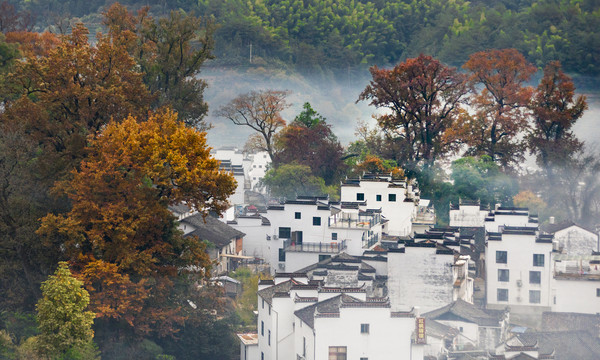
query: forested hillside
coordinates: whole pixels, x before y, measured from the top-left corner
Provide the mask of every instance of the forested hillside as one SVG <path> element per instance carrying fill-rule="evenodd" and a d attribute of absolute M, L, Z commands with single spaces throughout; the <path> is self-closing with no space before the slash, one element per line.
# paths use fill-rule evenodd
<path fill-rule="evenodd" d="M 254 66 L 267 64 L 316 73 L 329 73 L 334 69 L 346 72 L 356 68 L 363 69 L 368 65 L 391 65 L 420 53 L 430 54 L 450 65 L 461 66 L 467 59 L 469 54 L 485 49 L 514 47 L 524 54 L 528 60 L 540 68 L 552 60 L 560 60 L 566 72 L 587 75 L 600 75 L 600 0 L 501 0 L 497 1 L 429 0 L 182 0 L 175 1 L 155 0 L 140 1 L 122 0 L 131 10 L 148 4 L 155 15 L 165 14 L 174 9 L 192 11 L 206 19 L 212 18 L 217 25 L 215 36 L 215 65 L 250 65 L 250 52 Z M 29 10 L 34 16 L 36 26 L 42 29 L 57 23 L 66 16 L 78 17 L 92 29 L 100 30 L 99 18 L 106 4 L 113 1 L 101 0 L 80 1 L 35 0 L 15 2 L 23 9 Z"/>

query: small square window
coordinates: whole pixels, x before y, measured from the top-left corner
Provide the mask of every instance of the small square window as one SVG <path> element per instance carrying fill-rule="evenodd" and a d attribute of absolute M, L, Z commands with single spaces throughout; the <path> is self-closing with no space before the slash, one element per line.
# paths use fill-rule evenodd
<path fill-rule="evenodd" d="M 370 325 L 368 324 L 361 324 L 361 333 L 364 334 L 368 334 L 370 329 L 369 330 Z"/>
<path fill-rule="evenodd" d="M 396 202 L 396 194 L 388 194 L 388 201 L 391 202 Z"/>
<path fill-rule="evenodd" d="M 507 263 L 507 252 L 505 251 L 496 251 L 496 263 L 500 263 L 505 264 Z"/>
<path fill-rule="evenodd" d="M 529 283 L 532 284 L 541 284 L 541 272 L 539 271 L 530 271 L 529 274 Z"/>
<path fill-rule="evenodd" d="M 253 165 L 253 168 L 256 168 L 257 166 L 258 165 Z"/>
<path fill-rule="evenodd" d="M 289 239 L 291 236 L 291 228 L 287 227 L 279 227 L 279 238 L 285 239 Z"/>
<path fill-rule="evenodd" d="M 533 266 L 539 267 L 543 267 L 544 265 L 544 254 L 533 254 Z"/>
<path fill-rule="evenodd" d="M 261 336 L 264 336 L 264 321 L 261 321 Z"/>
<path fill-rule="evenodd" d="M 331 239 L 336 241 L 337 239 L 338 241 L 338 234 L 336 233 L 332 233 L 331 238 Z"/>
<path fill-rule="evenodd" d="M 497 301 L 508 301 L 508 289 L 497 289 Z"/>
<path fill-rule="evenodd" d="M 541 292 L 538 290 L 530 290 L 529 293 L 529 302 L 533 304 L 539 304 L 541 301 Z"/>
<path fill-rule="evenodd" d="M 509 280 L 509 270 L 507 269 L 498 269 L 498 281 L 501 282 L 508 282 Z"/>
<path fill-rule="evenodd" d="M 364 193 L 357 193 L 356 199 L 358 200 L 356 201 L 364 201 Z"/>
<path fill-rule="evenodd" d="M 321 226 L 321 217 L 313 217 L 313 226 Z"/>
<path fill-rule="evenodd" d="M 347 347 L 345 346 L 330 346 L 329 349 L 329 353 L 328 360 L 347 360 Z"/>
<path fill-rule="evenodd" d="M 299 212 L 295 212 L 295 219 L 301 219 L 301 213 Z"/>
<path fill-rule="evenodd" d="M 596 291 L 596 296 L 599 297 L 600 297 L 600 288 L 597 288 Z"/>
<path fill-rule="evenodd" d="M 381 202 L 382 200 L 382 195 L 378 194 L 377 196 L 376 194 L 376 201 Z"/>
<path fill-rule="evenodd" d="M 360 357 L 360 360 L 368 360 L 368 358 L 366 357 Z"/>
<path fill-rule="evenodd" d="M 262 165 L 257 166 L 260 168 L 262 168 Z"/>

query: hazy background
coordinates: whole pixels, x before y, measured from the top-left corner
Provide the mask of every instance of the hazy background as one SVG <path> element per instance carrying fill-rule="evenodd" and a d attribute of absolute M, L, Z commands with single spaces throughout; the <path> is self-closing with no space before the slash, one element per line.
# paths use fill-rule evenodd
<path fill-rule="evenodd" d="M 376 110 L 363 101 L 356 103 L 358 96 L 369 82 L 370 74 L 366 69 L 364 75 L 326 81 L 321 77 L 302 76 L 297 73 L 292 74 L 281 70 L 267 70 L 260 68 L 251 73 L 244 70 L 209 68 L 202 71 L 202 77 L 210 84 L 205 93 L 205 97 L 209 104 L 209 113 L 206 119 L 214 126 L 208 133 L 208 141 L 211 147 L 230 146 L 242 148 L 252 131 L 248 127 L 235 125 L 227 119 L 215 117 L 214 114 L 219 107 L 225 104 L 238 95 L 253 90 L 265 89 L 290 90 L 291 93 L 287 100 L 293 105 L 283 113 L 285 120 L 289 122 L 301 111 L 302 105 L 306 102 L 310 102 L 314 109 L 325 117 L 344 146 L 355 140 L 355 129 L 359 120 L 367 121 L 371 124 L 376 124 L 372 117 Z M 577 136 L 588 144 L 598 143 L 600 136 L 600 94 L 586 94 L 589 108 L 578 122 L 574 129 Z"/>

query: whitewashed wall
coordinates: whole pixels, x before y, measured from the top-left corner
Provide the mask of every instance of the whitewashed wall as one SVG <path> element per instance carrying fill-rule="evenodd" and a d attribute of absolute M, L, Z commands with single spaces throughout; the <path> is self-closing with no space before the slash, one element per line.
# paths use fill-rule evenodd
<path fill-rule="evenodd" d="M 418 305 L 423 313 L 442 307 L 452 302 L 453 294 L 452 270 L 451 266 L 454 262 L 454 255 L 436 254 L 436 248 L 412 247 L 406 247 L 406 253 L 394 252 L 388 252 L 388 288 L 392 309 L 406 310 Z"/>
<path fill-rule="evenodd" d="M 502 241 L 488 241 L 486 251 L 486 269 L 487 303 L 489 308 L 502 309 L 508 305 L 516 311 L 521 307 L 550 307 L 551 255 L 552 243 L 536 243 L 534 235 L 502 234 Z M 529 299 L 529 290 L 539 290 L 541 294 L 539 304 L 530 304 Z M 541 271 L 541 284 L 530 284 L 529 271 Z M 509 282 L 498 282 L 498 269 L 509 269 Z M 507 264 L 496 263 L 496 251 L 507 251 Z M 544 254 L 544 267 L 533 266 L 533 254 Z M 497 288 L 508 289 L 508 301 L 497 301 Z"/>

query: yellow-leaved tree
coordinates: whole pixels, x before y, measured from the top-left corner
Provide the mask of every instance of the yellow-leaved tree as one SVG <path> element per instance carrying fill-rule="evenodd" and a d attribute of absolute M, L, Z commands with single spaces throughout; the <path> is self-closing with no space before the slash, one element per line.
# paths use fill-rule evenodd
<path fill-rule="evenodd" d="M 179 306 L 189 299 L 184 286 L 179 286 L 177 291 L 183 291 L 180 299 L 174 289 L 185 282 L 186 270 L 191 268 L 209 270 L 211 263 L 202 243 L 194 239 L 184 238 L 178 230 L 167 206 L 184 202 L 206 215 L 210 211 L 220 213 L 228 207 L 227 198 L 235 189 L 235 181 L 230 174 L 219 169 L 219 162 L 210 156 L 204 133 L 186 126 L 180 122 L 174 112 L 167 110 L 152 114 L 146 120 L 129 117 L 121 122 L 112 122 L 94 136 L 89 137 L 88 156 L 68 181 L 59 182 L 55 189 L 59 193 L 66 194 L 72 202 L 71 212 L 59 215 L 49 214 L 42 219 L 42 224 L 38 232 L 44 240 L 62 248 L 83 281 L 91 296 L 91 307 L 101 321 L 115 322 L 140 334 L 171 335 L 185 319 Z"/>

